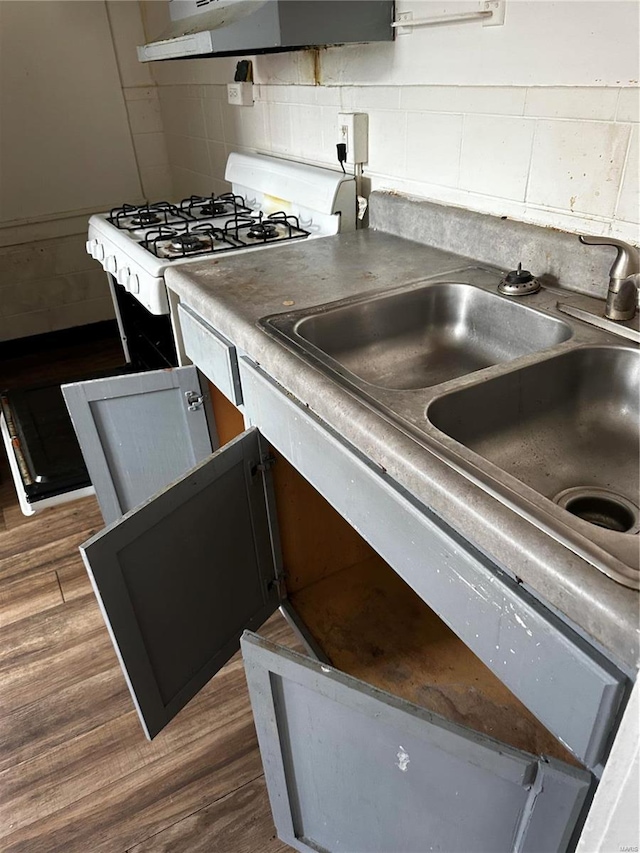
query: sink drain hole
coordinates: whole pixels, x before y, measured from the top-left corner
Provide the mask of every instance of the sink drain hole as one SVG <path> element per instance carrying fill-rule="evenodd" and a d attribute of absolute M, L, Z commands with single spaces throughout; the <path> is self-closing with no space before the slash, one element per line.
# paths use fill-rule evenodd
<path fill-rule="evenodd" d="M 619 532 L 627 532 L 633 525 L 635 520 L 633 515 L 629 509 L 616 501 L 608 498 L 598 497 L 585 497 L 574 498 L 567 503 L 565 507 L 571 513 L 595 525 Z"/>
<path fill-rule="evenodd" d="M 555 499 L 556 503 L 574 515 L 592 524 L 615 532 L 636 533 L 640 528 L 639 510 L 631 501 L 608 490 L 578 487 L 562 491 Z"/>

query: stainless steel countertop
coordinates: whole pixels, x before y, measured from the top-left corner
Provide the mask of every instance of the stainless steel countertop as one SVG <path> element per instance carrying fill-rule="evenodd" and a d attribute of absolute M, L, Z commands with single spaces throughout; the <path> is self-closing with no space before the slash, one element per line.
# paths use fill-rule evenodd
<path fill-rule="evenodd" d="M 309 307 L 361 293 L 407 284 L 477 263 L 472 260 L 379 231 L 366 230 L 322 239 L 271 247 L 269 251 L 229 255 L 166 270 L 166 283 L 182 299 L 278 382 L 359 450 L 505 570 L 521 579 L 543 602 L 567 617 L 572 624 L 604 649 L 614 661 L 628 669 L 638 669 L 639 593 L 621 586 L 464 477 L 336 383 L 274 339 L 256 324 L 259 319 L 270 314 Z M 600 304 L 589 297 L 572 294 L 577 305 L 597 311 Z"/>

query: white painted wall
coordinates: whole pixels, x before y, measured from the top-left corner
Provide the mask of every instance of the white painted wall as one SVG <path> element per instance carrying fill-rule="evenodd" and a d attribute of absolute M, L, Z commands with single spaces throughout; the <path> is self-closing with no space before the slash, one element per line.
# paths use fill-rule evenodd
<path fill-rule="evenodd" d="M 415 85 L 421 83 L 444 85 L 523 86 L 604 86 L 637 85 L 639 73 L 637 51 L 633 49 L 633 33 L 638 34 L 638 5 L 632 0 L 506 0 L 505 26 L 484 28 L 479 21 L 416 29 L 411 35 L 400 35 L 394 44 L 382 46 L 351 46 L 329 50 L 322 64 L 322 79 L 325 84 Z M 396 13 L 412 11 L 414 18 L 478 9 L 478 3 L 473 0 L 397 0 Z"/>
<path fill-rule="evenodd" d="M 88 214 L 126 201 L 135 202 L 170 194 L 170 175 L 160 116 L 159 101 L 150 70 L 135 60 L 135 44 L 143 40 L 140 10 L 136 2 L 75 1 L 0 2 L 0 340 L 7 340 L 106 319 L 114 315 L 103 270 L 84 251 Z"/>
<path fill-rule="evenodd" d="M 122 194 L 133 191 L 139 196 L 140 188 L 105 4 L 92 2 L 13 2 L 9 1 L 0 6 L 0 46 L 1 78 L 0 97 L 2 156 L 0 163 L 0 222 L 23 221 L 82 211 L 93 204 L 110 205 Z"/>
<path fill-rule="evenodd" d="M 158 94 L 150 65 L 138 62 L 135 47 L 145 41 L 140 6 L 130 0 L 109 0 L 107 4 L 111 33 L 119 70 L 121 86 L 126 103 L 128 119 L 144 199 L 154 201 L 170 196 L 172 192 L 171 176 L 161 118 Z M 130 197 L 122 196 L 117 203 L 134 201 Z"/>
<path fill-rule="evenodd" d="M 365 111 L 370 117 L 370 156 L 365 171 L 372 187 L 400 191 L 442 202 L 576 232 L 614 235 L 637 243 L 640 218 L 638 187 L 638 71 L 639 5 L 627 0 L 560 0 L 507 0 L 505 26 L 490 28 L 475 22 L 420 29 L 391 43 L 333 48 L 319 51 L 319 81 L 315 81 L 313 51 L 254 57 L 256 105 L 243 108 L 227 106 L 224 84 L 233 78 L 234 59 L 207 59 L 154 64 L 152 72 L 158 86 L 176 195 L 223 189 L 223 167 L 230 150 L 253 150 L 335 167 L 336 116 L 340 110 Z M 411 10 L 416 17 L 478 7 L 472 1 L 398 0 L 397 11 Z M 142 1 L 148 39 L 163 29 L 166 4 Z"/>

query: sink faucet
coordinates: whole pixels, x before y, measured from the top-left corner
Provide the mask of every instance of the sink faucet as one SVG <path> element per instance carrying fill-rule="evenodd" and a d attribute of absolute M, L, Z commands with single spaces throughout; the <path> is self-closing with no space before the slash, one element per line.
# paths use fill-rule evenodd
<path fill-rule="evenodd" d="M 607 295 L 604 316 L 616 322 L 633 318 L 636 312 L 638 293 L 640 286 L 640 254 L 636 248 L 616 238 L 584 236 L 580 235 L 579 239 L 583 244 L 592 245 L 609 245 L 617 248 L 617 255 L 610 270 L 609 287 Z"/>

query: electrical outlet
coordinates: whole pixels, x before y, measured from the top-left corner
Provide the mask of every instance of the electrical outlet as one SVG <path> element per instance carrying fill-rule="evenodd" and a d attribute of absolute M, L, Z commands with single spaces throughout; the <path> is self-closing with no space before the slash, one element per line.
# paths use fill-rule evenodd
<path fill-rule="evenodd" d="M 347 164 L 360 164 L 368 162 L 368 115 L 364 113 L 338 113 L 338 129 L 337 144 L 346 144 Z"/>
<path fill-rule="evenodd" d="M 253 106 L 254 101 L 253 94 L 253 83 L 249 82 L 234 82 L 227 84 L 228 103 L 232 105 L 241 106 Z"/>

